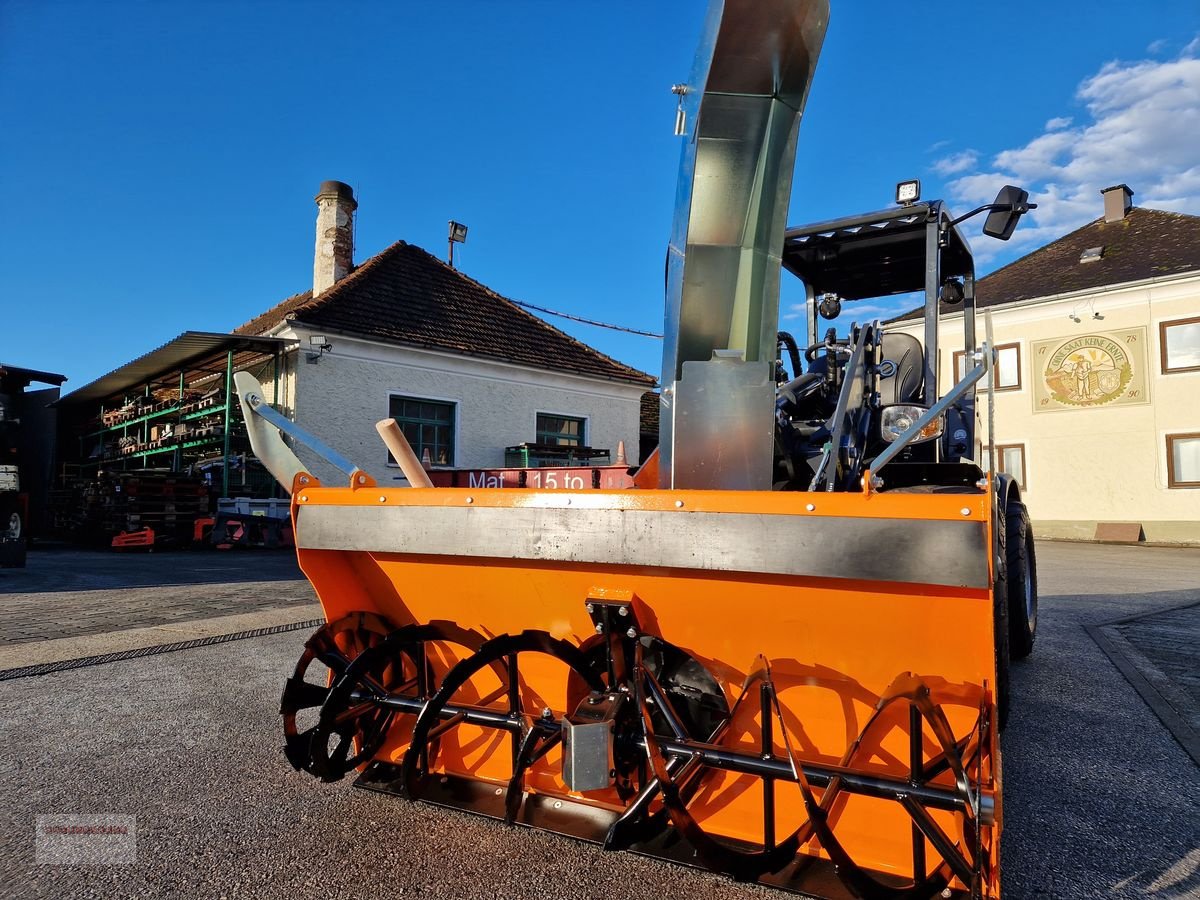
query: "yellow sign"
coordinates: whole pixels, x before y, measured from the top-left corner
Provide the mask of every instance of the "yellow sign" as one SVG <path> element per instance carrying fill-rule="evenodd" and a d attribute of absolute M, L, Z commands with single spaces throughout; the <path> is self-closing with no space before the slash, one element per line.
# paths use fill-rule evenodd
<path fill-rule="evenodd" d="M 1149 403 L 1146 375 L 1146 329 L 1141 327 L 1037 342 L 1032 343 L 1034 377 L 1034 412 Z"/>

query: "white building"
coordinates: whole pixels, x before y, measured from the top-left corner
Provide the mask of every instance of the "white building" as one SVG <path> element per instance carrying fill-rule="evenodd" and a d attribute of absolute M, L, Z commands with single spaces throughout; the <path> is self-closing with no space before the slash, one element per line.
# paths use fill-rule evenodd
<path fill-rule="evenodd" d="M 527 443 L 612 450 L 623 443 L 635 463 L 638 444 L 640 399 L 657 379 L 610 358 L 557 329 L 420 248 L 400 241 L 356 267 L 352 262 L 354 197 L 349 185 L 325 181 L 319 193 L 313 290 L 289 298 L 236 330 L 238 334 L 275 336 L 299 342 L 288 355 L 274 403 L 285 413 L 385 484 L 402 478 L 373 428 L 376 420 L 395 417 L 417 453 L 436 467 L 477 468 L 504 466 L 505 448 Z M 300 453 L 315 474 L 334 483 L 341 478 L 334 469 Z"/>

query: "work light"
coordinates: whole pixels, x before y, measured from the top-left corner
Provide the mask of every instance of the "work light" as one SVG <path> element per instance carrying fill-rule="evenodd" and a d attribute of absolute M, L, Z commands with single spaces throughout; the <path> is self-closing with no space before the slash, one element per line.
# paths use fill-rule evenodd
<path fill-rule="evenodd" d="M 918 200 L 920 196 L 920 180 L 912 180 L 898 183 L 896 189 L 896 203 L 904 205 L 910 205 Z"/>

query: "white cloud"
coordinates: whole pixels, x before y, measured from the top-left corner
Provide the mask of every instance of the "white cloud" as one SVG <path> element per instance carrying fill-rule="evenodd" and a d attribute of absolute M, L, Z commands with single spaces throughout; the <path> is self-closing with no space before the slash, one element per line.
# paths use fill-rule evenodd
<path fill-rule="evenodd" d="M 1157 39 L 1149 44 L 1146 49 L 1146 52 L 1152 55 L 1158 55 L 1165 49 L 1168 43 L 1167 39 Z"/>
<path fill-rule="evenodd" d="M 1196 35 L 1183 49 L 1181 55 L 1184 56 L 1190 56 L 1200 52 L 1200 35 Z"/>
<path fill-rule="evenodd" d="M 975 166 L 978 161 L 978 153 L 973 150 L 965 150 L 936 160 L 933 164 L 933 169 L 941 175 L 948 175 L 965 171 Z"/>
<path fill-rule="evenodd" d="M 1196 152 L 1196 135 L 1200 133 L 1200 43 L 1197 37 L 1176 60 L 1110 61 L 1079 85 L 1076 96 L 1088 115 L 1055 117 L 1046 122 L 1043 132 L 1025 143 L 995 153 L 986 166 L 969 166 L 947 184 L 948 193 L 959 205 L 974 206 L 990 202 L 999 187 L 1009 182 L 1026 188 L 1039 208 L 1028 216 L 1007 246 L 991 241 L 974 242 L 981 262 L 1000 254 L 1044 244 L 1102 215 L 1101 188 L 1125 182 L 1134 190 L 1136 205 L 1200 214 L 1200 164 Z"/>

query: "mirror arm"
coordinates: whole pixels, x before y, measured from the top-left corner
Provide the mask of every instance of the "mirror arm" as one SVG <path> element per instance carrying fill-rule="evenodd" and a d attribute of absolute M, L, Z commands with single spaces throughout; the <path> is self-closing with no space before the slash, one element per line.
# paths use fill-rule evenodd
<path fill-rule="evenodd" d="M 951 221 L 944 226 L 945 231 L 980 213 L 986 211 L 1018 211 L 1022 214 L 1038 207 L 1037 203 L 1013 204 L 993 204 L 995 203 L 981 206 Z"/>

